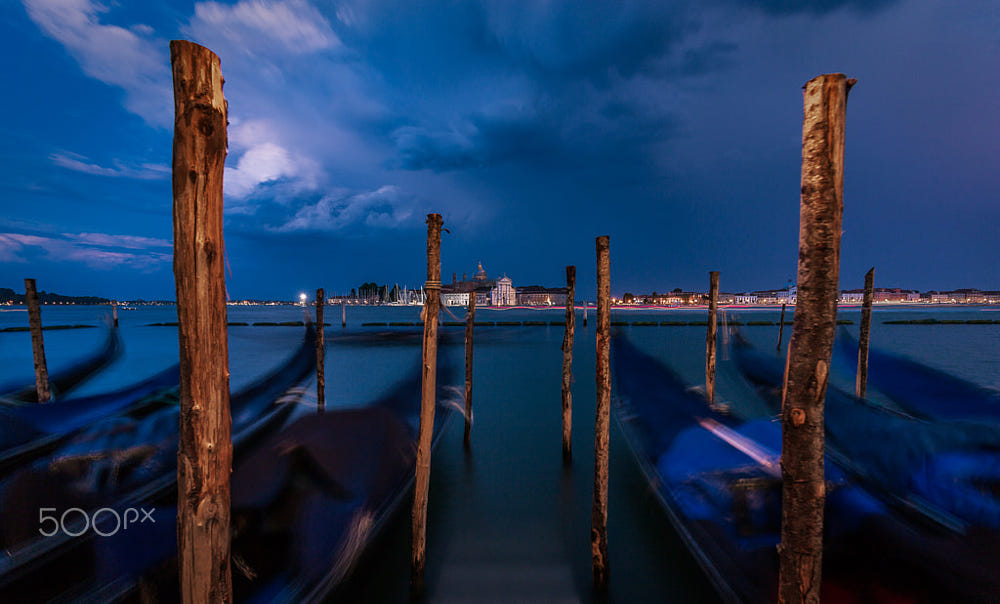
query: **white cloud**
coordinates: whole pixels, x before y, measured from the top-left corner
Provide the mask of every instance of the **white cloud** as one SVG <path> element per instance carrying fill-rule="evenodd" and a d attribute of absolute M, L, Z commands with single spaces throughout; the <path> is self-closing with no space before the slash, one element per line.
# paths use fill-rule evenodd
<path fill-rule="evenodd" d="M 271 142 L 265 142 L 253 146 L 243 154 L 234 167 L 225 167 L 224 180 L 224 189 L 227 197 L 237 200 L 245 199 L 253 194 L 261 185 L 282 181 L 290 182 L 295 191 L 307 191 L 317 189 L 317 180 L 320 169 L 317 163 L 305 157 L 295 156 L 283 147 Z"/>
<path fill-rule="evenodd" d="M 394 228 L 403 224 L 414 214 L 416 207 L 414 197 L 403 194 L 397 186 L 387 185 L 376 190 L 360 193 L 340 192 L 325 196 L 314 204 L 304 206 L 285 224 L 275 230 L 283 232 L 302 231 L 334 231 L 350 226 L 361 225 L 374 228 Z"/>
<path fill-rule="evenodd" d="M 125 267 L 143 270 L 152 270 L 170 261 L 173 257 L 171 252 L 152 251 L 147 248 L 171 246 L 170 242 L 159 239 L 133 236 L 113 235 L 96 233 L 64 234 L 62 238 L 8 232 L 0 234 L 0 262 L 27 262 L 26 254 L 30 248 L 37 248 L 43 251 L 47 259 L 58 262 L 80 262 L 93 269 L 106 270 Z M 114 248 L 123 248 L 142 251 L 123 251 Z"/>
<path fill-rule="evenodd" d="M 81 233 L 77 234 L 67 233 L 63 233 L 63 236 L 72 241 L 92 246 L 109 247 L 115 247 L 133 249 L 144 249 L 160 247 L 172 247 L 172 242 L 164 239 L 125 235 L 115 235 L 100 233 Z"/>
<path fill-rule="evenodd" d="M 106 7 L 90 0 L 23 0 L 28 16 L 48 35 L 62 44 L 80 65 L 84 73 L 107 84 L 121 88 L 126 92 L 125 107 L 151 124 L 166 127 L 172 124 L 171 81 L 167 44 L 151 40 L 152 29 L 140 24 L 130 29 L 100 23 L 100 15 L 108 11 Z"/>
<path fill-rule="evenodd" d="M 289 151 L 282 142 L 283 137 L 278 127 L 270 121 L 261 119 L 242 122 L 234 117 L 230 126 L 230 160 L 242 151 L 236 163 L 225 168 L 224 179 L 224 190 L 228 199 L 239 201 L 250 197 L 263 185 L 280 182 L 287 183 L 293 192 L 300 193 L 315 190 L 319 185 L 323 170 L 318 162 L 302 154 Z M 232 207 L 232 212 L 247 213 L 245 208 Z"/>
<path fill-rule="evenodd" d="M 149 180 L 170 178 L 171 169 L 165 165 L 147 163 L 136 166 L 128 166 L 116 161 L 114 168 L 101 166 L 95 163 L 90 163 L 87 157 L 69 152 L 60 152 L 49 155 L 53 163 L 63 168 L 94 175 L 117 177 L 125 177 Z"/>
<path fill-rule="evenodd" d="M 193 37 L 211 39 L 220 34 L 245 50 L 249 49 L 280 50 L 293 54 L 299 54 L 340 47 L 342 43 L 321 13 L 303 0 L 292 0 L 285 2 L 262 0 L 244 0 L 234 5 L 228 5 L 212 1 L 195 4 L 195 14 L 188 28 Z"/>

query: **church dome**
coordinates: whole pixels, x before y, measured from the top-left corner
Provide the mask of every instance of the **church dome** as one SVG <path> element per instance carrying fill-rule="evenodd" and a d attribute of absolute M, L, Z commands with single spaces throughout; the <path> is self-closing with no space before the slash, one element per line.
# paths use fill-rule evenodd
<path fill-rule="evenodd" d="M 480 280 L 487 280 L 487 274 L 483 267 L 481 261 L 478 264 L 478 269 L 475 275 L 475 279 Z"/>

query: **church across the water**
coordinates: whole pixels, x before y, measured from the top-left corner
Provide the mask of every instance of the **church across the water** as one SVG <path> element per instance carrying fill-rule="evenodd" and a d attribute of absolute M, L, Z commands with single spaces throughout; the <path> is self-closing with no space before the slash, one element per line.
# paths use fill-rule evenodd
<path fill-rule="evenodd" d="M 457 278 L 457 273 L 453 273 L 451 284 L 442 284 L 441 295 L 442 304 L 449 306 L 468 306 L 470 294 L 476 296 L 476 306 L 513 306 L 516 302 L 516 294 L 511 280 L 507 275 L 491 280 L 480 262 L 472 279 L 463 274 L 461 282 Z"/>

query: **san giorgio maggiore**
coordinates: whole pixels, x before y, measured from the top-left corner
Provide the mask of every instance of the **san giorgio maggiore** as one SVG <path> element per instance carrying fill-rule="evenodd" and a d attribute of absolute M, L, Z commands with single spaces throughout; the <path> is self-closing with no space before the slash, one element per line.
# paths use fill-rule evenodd
<path fill-rule="evenodd" d="M 469 280 L 464 273 L 461 280 L 457 280 L 457 274 L 453 273 L 452 282 L 441 284 L 441 302 L 447 306 L 468 306 L 469 296 L 475 295 L 476 306 L 513 306 L 518 305 L 533 306 L 566 305 L 567 288 L 548 288 L 540 286 L 527 286 L 515 288 L 510 277 L 504 275 L 498 278 L 490 278 L 480 262 L 474 276 Z"/>

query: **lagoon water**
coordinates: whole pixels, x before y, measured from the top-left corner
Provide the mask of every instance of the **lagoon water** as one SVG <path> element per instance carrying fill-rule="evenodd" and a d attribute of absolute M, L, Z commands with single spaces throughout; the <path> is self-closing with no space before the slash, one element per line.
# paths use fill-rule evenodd
<path fill-rule="evenodd" d="M 428 593 L 430 601 L 591 601 L 589 536 L 593 472 L 594 404 L 594 308 L 585 329 L 578 310 L 574 365 L 573 463 L 568 469 L 562 466 L 560 392 L 562 326 L 477 327 L 475 335 L 474 420 L 471 452 L 463 452 L 461 418 L 457 416 L 433 456 L 428 527 Z M 621 602 L 667 601 L 694 602 L 715 601 L 716 595 L 651 494 L 616 426 L 612 421 L 609 506 L 610 600 Z M 340 329 L 340 307 L 327 308 L 326 396 L 328 409 L 362 406 L 388 389 L 420 362 L 420 327 L 361 327 L 363 321 L 419 321 L 420 307 L 347 307 L 348 328 Z M 873 317 L 872 345 L 907 356 L 988 387 L 1000 389 L 1000 325 L 884 325 L 882 321 L 901 318 L 1000 319 L 1000 309 L 984 307 L 876 307 Z M 119 311 L 125 355 L 77 391 L 78 395 L 103 392 L 147 377 L 177 360 L 177 328 L 149 324 L 176 320 L 175 307 L 161 306 Z M 393 521 L 338 596 L 340 600 L 403 602 L 409 598 L 409 507 Z M 231 384 L 234 391 L 281 362 L 302 338 L 302 327 L 236 326 L 229 328 Z M 703 383 L 705 328 L 696 326 L 622 326 L 639 346 L 658 355 L 693 385 Z M 97 347 L 99 329 L 45 331 L 45 344 L 50 373 Z M 716 395 L 738 414 L 757 415 L 765 409 L 720 348 Z M 26 332 L 0 332 L 0 383 L 16 378 L 33 379 L 30 338 Z M 307 309 L 290 306 L 230 306 L 230 322 L 303 321 Z M 43 324 L 101 324 L 109 315 L 108 307 L 43 307 Z M 612 321 L 704 320 L 705 309 L 615 310 Z M 564 310 L 476 310 L 480 321 L 563 321 Z M 443 327 L 442 361 L 458 362 L 456 387 L 461 387 L 462 327 Z M 745 326 L 741 332 L 761 349 L 775 350 L 778 326 Z M 778 309 L 727 309 L 729 319 L 778 321 Z M 412 334 L 390 345 L 370 345 L 351 335 L 387 332 Z M 8 306 L 0 311 L 0 327 L 28 325 L 25 310 Z M 855 321 L 849 328 L 856 336 L 859 308 L 841 308 L 839 318 Z M 853 390 L 853 375 L 834 375 L 833 383 Z M 313 411 L 315 395 L 305 398 L 300 413 Z M 786 325 L 784 351 L 792 331 Z M 461 318 L 465 309 L 452 309 Z"/>

